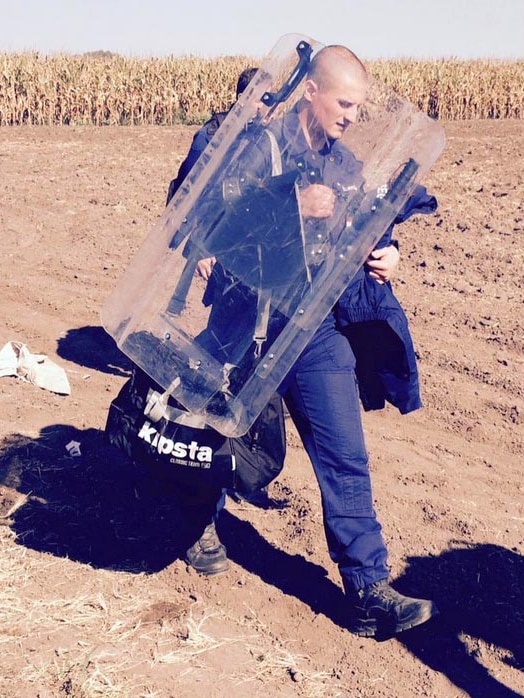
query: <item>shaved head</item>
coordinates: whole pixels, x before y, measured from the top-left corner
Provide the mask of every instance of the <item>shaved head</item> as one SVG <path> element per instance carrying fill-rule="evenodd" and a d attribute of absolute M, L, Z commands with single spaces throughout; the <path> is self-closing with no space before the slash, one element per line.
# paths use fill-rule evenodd
<path fill-rule="evenodd" d="M 315 81 L 318 86 L 323 89 L 332 85 L 334 78 L 343 74 L 352 75 L 354 79 L 362 84 L 367 83 L 369 79 L 367 71 L 364 65 L 361 61 L 351 50 L 344 46 L 338 45 L 331 45 L 323 48 L 315 54 L 310 64 L 308 72 L 308 78 Z"/>
<path fill-rule="evenodd" d="M 304 85 L 304 92 L 299 108 L 300 119 L 307 139 L 312 147 L 321 147 L 327 140 L 340 138 L 351 123 L 357 120 L 359 106 L 366 101 L 370 82 L 366 68 L 357 56 L 348 48 L 338 45 L 332 45 L 323 48 L 316 53 L 311 61 Z"/>

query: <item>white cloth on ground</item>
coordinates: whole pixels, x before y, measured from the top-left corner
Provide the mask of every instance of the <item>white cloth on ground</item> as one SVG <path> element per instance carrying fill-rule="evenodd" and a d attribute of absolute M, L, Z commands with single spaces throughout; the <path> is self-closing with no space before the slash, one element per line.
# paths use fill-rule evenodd
<path fill-rule="evenodd" d="M 71 391 L 69 382 L 65 371 L 45 355 L 31 353 L 26 345 L 20 342 L 10 341 L 0 351 L 0 377 L 11 376 L 17 376 L 39 387 L 56 393 L 69 395 Z"/>

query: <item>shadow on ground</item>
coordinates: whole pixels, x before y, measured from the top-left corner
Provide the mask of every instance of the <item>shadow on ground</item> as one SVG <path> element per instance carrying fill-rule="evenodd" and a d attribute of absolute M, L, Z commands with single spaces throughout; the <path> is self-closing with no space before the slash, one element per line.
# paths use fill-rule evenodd
<path fill-rule="evenodd" d="M 487 544 L 470 545 L 454 541 L 448 550 L 437 556 L 409 558 L 408 568 L 396 585 L 399 590 L 408 593 L 413 589 L 422 590 L 437 602 L 442 615 L 437 621 L 399 636 L 399 640 L 416 656 L 428 666 L 444 674 L 457 686 L 473 698 L 515 698 L 524 696 L 524 558 L 516 552 L 497 545 Z M 488 651 L 496 654 L 499 661 L 515 668 L 521 678 L 519 692 L 505 685 L 487 671 L 483 664 L 483 654 Z"/>
<path fill-rule="evenodd" d="M 139 572 L 160 570 L 181 555 L 180 540 L 174 533 L 179 530 L 179 513 L 168 488 L 141 473 L 117 450 L 105 441 L 104 433 L 95 429 L 79 430 L 67 425 L 55 424 L 41 430 L 38 440 L 15 434 L 5 440 L 0 448 L 0 483 L 16 492 L 29 495 L 28 501 L 13 514 L 11 525 L 17 536 L 17 542 L 31 548 L 99 567 Z M 66 447 L 71 441 L 79 443 L 80 456 L 70 456 Z"/>
<path fill-rule="evenodd" d="M 64 337 L 60 338 L 57 343 L 57 355 L 81 366 L 98 370 L 102 372 L 120 376 L 128 376 L 132 367 L 131 360 L 120 351 L 112 337 L 100 326 L 86 326 L 82 327 L 69 329 Z"/>
<path fill-rule="evenodd" d="M 183 555 L 188 543 L 184 535 L 184 524 L 172 485 L 134 468 L 117 450 L 106 443 L 103 432 L 94 429 L 82 430 L 58 424 L 44 428 L 37 439 L 15 434 L 5 439 L 0 446 L 0 516 L 6 516 L 19 544 L 40 551 L 101 567 L 135 573 L 161 570 Z M 504 685 L 486 670 L 482 661 L 483 651 L 496 652 L 500 661 L 522 672 L 524 665 L 524 558 L 516 552 L 496 545 L 469 545 L 454 542 L 450 549 L 436 556 L 410 558 L 406 572 L 394 585 L 404 593 L 432 597 L 442 611 L 439 619 L 400 635 L 398 641 L 428 667 L 443 674 L 471 698 L 516 698 L 524 695 Z M 231 559 L 266 582 L 297 598 L 338 625 L 344 628 L 344 599 L 341 588 L 328 579 L 325 568 L 308 561 L 303 555 L 291 555 L 277 548 L 261 536 L 252 525 L 226 510 L 220 518 L 219 531 Z M 70 456 L 65 446 L 72 441 L 79 442 L 81 456 Z M 20 495 L 27 495 L 25 503 L 13 513 L 8 513 L 12 503 Z"/>

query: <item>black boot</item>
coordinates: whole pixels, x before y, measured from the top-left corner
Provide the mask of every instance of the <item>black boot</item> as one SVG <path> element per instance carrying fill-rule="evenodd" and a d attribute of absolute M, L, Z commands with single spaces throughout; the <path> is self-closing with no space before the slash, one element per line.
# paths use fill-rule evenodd
<path fill-rule="evenodd" d="M 402 595 L 391 587 L 386 579 L 382 579 L 349 595 L 350 605 L 350 611 L 349 630 L 359 636 L 374 637 L 378 639 L 384 639 L 411 628 L 422 624 L 439 613 L 436 605 L 430 600 L 412 598 Z"/>
<path fill-rule="evenodd" d="M 229 567 L 229 563 L 225 547 L 220 541 L 217 534 L 214 522 L 211 522 L 205 529 L 201 537 L 186 551 L 186 561 L 198 572 L 202 574 L 209 575 L 215 574 L 227 571 Z"/>

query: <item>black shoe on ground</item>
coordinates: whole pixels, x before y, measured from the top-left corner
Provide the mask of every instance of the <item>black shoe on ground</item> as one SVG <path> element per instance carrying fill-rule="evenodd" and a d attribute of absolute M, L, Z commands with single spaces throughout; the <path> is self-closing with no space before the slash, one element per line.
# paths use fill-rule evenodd
<path fill-rule="evenodd" d="M 205 529 L 202 535 L 186 552 L 186 562 L 190 565 L 198 572 L 205 575 L 212 575 L 227 571 L 230 568 L 225 546 L 219 540 L 214 523 L 210 523 Z"/>
<path fill-rule="evenodd" d="M 402 595 L 390 586 L 387 580 L 383 579 L 372 584 L 356 592 L 354 597 L 351 601 L 349 630 L 359 636 L 372 637 L 379 639 L 385 639 L 401 632 L 422 624 L 439 613 L 435 603 L 429 600 L 412 598 Z"/>

